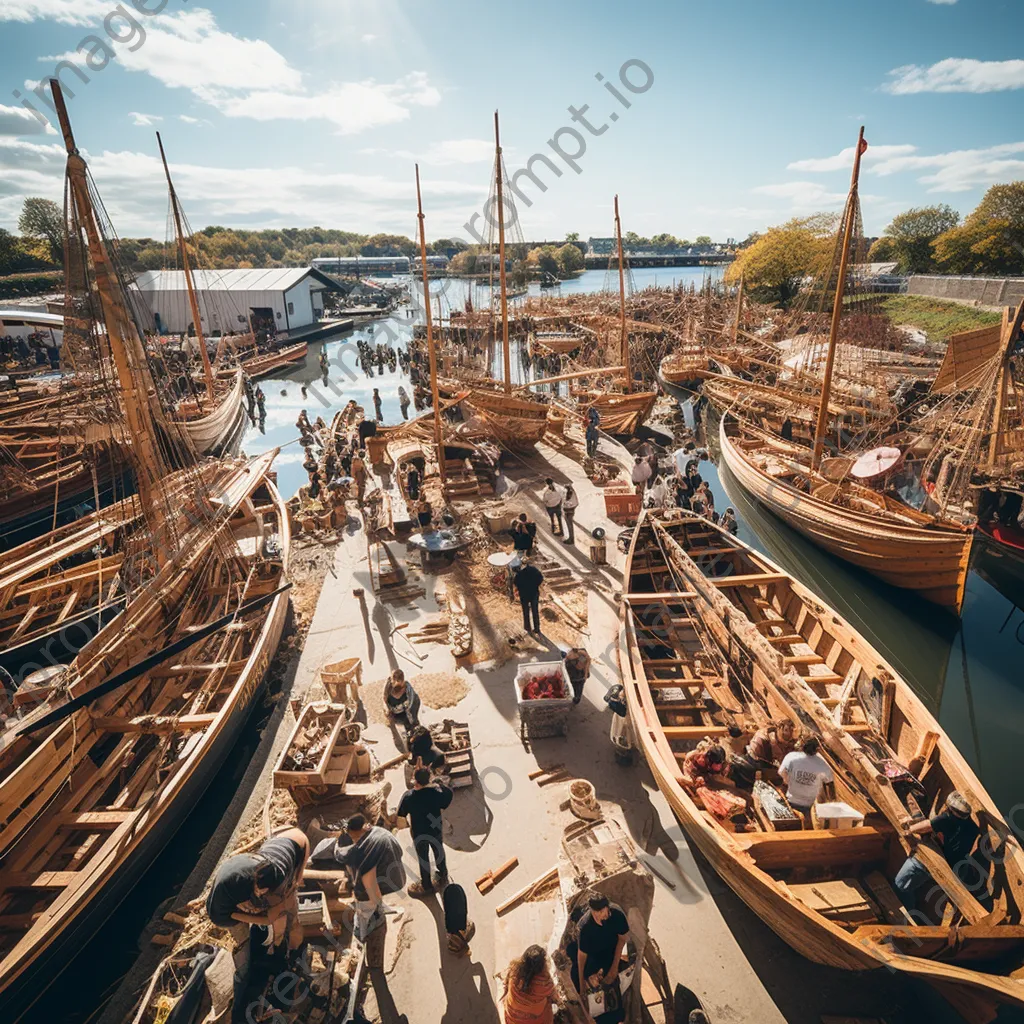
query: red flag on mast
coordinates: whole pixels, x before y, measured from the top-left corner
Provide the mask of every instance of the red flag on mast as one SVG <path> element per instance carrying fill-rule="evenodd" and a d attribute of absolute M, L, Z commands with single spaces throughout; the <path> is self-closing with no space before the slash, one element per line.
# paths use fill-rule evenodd
<path fill-rule="evenodd" d="M 859 145 L 859 151 L 860 155 L 864 154 L 868 148 L 868 144 L 866 139 L 861 138 Z"/>

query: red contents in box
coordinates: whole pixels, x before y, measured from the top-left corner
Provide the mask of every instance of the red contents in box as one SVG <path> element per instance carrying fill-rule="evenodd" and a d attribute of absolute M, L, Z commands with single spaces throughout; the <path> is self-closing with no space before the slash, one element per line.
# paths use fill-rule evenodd
<path fill-rule="evenodd" d="M 561 673 L 556 672 L 551 674 L 532 678 L 522 688 L 523 700 L 552 699 L 564 699 L 566 695 L 565 690 L 564 679 Z"/>

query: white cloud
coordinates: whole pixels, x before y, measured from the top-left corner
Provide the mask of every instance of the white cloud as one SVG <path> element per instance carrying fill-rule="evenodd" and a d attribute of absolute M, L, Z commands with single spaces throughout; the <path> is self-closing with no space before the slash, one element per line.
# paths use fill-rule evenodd
<path fill-rule="evenodd" d="M 243 38 L 220 29 L 212 12 L 201 7 L 152 17 L 144 22 L 145 42 L 132 48 L 111 44 L 119 62 L 126 70 L 147 73 L 170 88 L 184 88 L 226 116 L 265 120 L 325 121 L 335 126 L 339 134 L 350 134 L 408 119 L 414 106 L 437 106 L 442 96 L 423 72 L 414 71 L 391 83 L 368 79 L 357 82 L 317 82 L 314 88 L 308 87 L 301 72 L 265 40 Z M 71 60 L 82 66 L 85 53 L 72 52 L 39 58 L 47 63 Z"/>
<path fill-rule="evenodd" d="M 470 139 L 458 139 L 441 141 L 433 144 L 418 152 L 406 150 L 392 150 L 372 147 L 360 149 L 358 153 L 365 156 L 384 156 L 417 162 L 425 166 L 444 166 L 456 164 L 467 164 L 491 161 L 494 156 L 494 143 L 488 140 Z"/>
<path fill-rule="evenodd" d="M 135 126 L 151 127 L 156 123 L 163 120 L 162 116 L 158 115 L 147 114 L 139 112 L 129 112 L 129 116 Z"/>
<path fill-rule="evenodd" d="M 751 189 L 751 193 L 789 200 L 793 212 L 814 211 L 844 203 L 847 193 L 830 192 L 817 182 L 795 181 L 786 183 L 763 185 Z"/>
<path fill-rule="evenodd" d="M 369 43 L 374 41 L 378 38 L 375 34 L 371 33 L 367 33 L 362 35 L 360 41 L 363 43 Z"/>
<path fill-rule="evenodd" d="M 184 114 L 180 114 L 176 116 L 182 122 L 189 125 L 194 125 L 211 126 L 211 122 L 203 118 L 199 118 Z"/>
<path fill-rule="evenodd" d="M 851 146 L 830 157 L 805 159 L 793 162 L 787 165 L 788 169 L 805 172 L 825 172 L 841 170 L 851 171 L 854 155 L 854 147 Z M 916 152 L 917 147 L 912 145 L 881 145 L 873 146 L 869 145 L 861 161 L 866 168 L 871 164 Z"/>
<path fill-rule="evenodd" d="M 112 10 L 115 5 L 104 0 L 0 0 L 0 21 L 31 22 L 37 20 L 50 20 L 73 25 L 89 25 L 101 20 Z"/>
<path fill-rule="evenodd" d="M 25 136 L 43 134 L 57 134 L 49 123 L 41 122 L 32 112 L 22 106 L 6 106 L 0 103 L 0 136 Z"/>
<path fill-rule="evenodd" d="M 938 5 L 952 5 L 957 3 L 957 0 L 928 0 L 928 2 Z"/>
<path fill-rule="evenodd" d="M 175 185 L 194 227 L 215 223 L 257 227 L 279 227 L 318 223 L 364 231 L 392 231 L 409 235 L 415 227 L 415 192 L 412 177 L 335 172 L 288 165 L 245 168 L 178 163 L 171 164 Z M 166 183 L 159 160 L 154 154 L 131 151 L 85 153 L 111 219 L 120 235 L 163 237 Z M 66 157 L 63 146 L 0 137 L 0 223 L 14 225 L 25 195 L 42 195 L 60 201 Z M 444 179 L 430 180 L 430 224 L 438 236 L 456 231 L 470 210 L 479 209 L 487 188 Z"/>
<path fill-rule="evenodd" d="M 1024 88 L 1024 60 L 985 61 L 963 58 L 949 58 L 928 66 L 908 65 L 897 68 L 889 72 L 890 81 L 882 87 L 885 91 L 898 95 L 925 93 L 984 93 Z"/>
<path fill-rule="evenodd" d="M 873 172 L 883 177 L 899 173 L 926 171 L 932 172 L 917 177 L 919 182 L 929 186 L 928 192 L 961 192 L 1011 179 L 1024 177 L 1024 142 L 998 145 L 982 149 L 961 150 L 929 155 L 897 156 L 873 166 Z"/>

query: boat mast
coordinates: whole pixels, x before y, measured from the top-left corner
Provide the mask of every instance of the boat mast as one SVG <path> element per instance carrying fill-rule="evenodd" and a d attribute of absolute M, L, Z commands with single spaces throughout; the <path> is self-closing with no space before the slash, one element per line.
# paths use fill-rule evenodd
<path fill-rule="evenodd" d="M 507 311 L 507 288 L 505 258 L 505 244 L 502 165 L 502 152 L 500 141 L 498 111 L 495 111 L 494 118 L 496 157 L 496 188 L 498 215 L 500 295 L 502 327 L 503 356 L 504 389 L 506 394 L 511 394 L 511 379 L 509 337 Z"/>
<path fill-rule="evenodd" d="M 207 398 L 211 403 L 215 401 L 214 379 L 202 327 L 200 311 L 187 251 L 178 199 L 171 178 L 160 134 L 158 131 L 156 135 L 168 186 L 176 232 L 178 247 L 183 269 L 196 336 L 202 360 L 206 385 Z"/>
<path fill-rule="evenodd" d="M 620 308 L 620 342 L 621 360 L 625 369 L 625 391 L 629 394 L 632 390 L 632 376 L 626 322 L 625 293 L 624 261 L 620 217 L 619 215 L 618 196 L 614 196 L 614 209 L 617 244 L 619 280 Z"/>
<path fill-rule="evenodd" d="M 830 327 L 829 340 L 822 389 L 815 430 L 811 469 L 815 471 L 819 468 L 823 452 L 837 340 L 844 300 L 846 274 L 849 262 L 851 240 L 856 213 L 859 176 L 862 153 L 867 147 L 864 138 L 864 127 L 861 126 L 855 151 L 850 190 L 846 206 L 839 268 Z"/>
<path fill-rule="evenodd" d="M 990 468 L 994 465 L 999 454 L 1003 428 L 1002 424 L 1010 375 L 1008 363 L 1014 348 L 1015 341 L 1024 321 L 1024 302 L 1022 302 L 1014 315 L 1011 316 L 1011 307 L 1004 307 L 1000 341 L 1001 361 L 997 379 L 995 404 L 989 441 L 988 464 Z"/>
<path fill-rule="evenodd" d="M 733 345 L 737 343 L 741 320 L 743 307 L 745 278 L 741 274 L 737 295 L 737 303 L 736 314 L 732 332 L 732 339 Z"/>
<path fill-rule="evenodd" d="M 80 223 L 85 229 L 90 256 L 95 270 L 95 283 L 110 349 L 122 394 L 122 401 L 136 467 L 137 485 L 143 510 L 155 509 L 156 488 L 163 475 L 163 468 L 156 449 L 157 433 L 150 404 L 148 364 L 144 347 L 129 313 L 118 295 L 118 278 L 99 227 L 89 191 L 87 167 L 77 148 L 59 81 L 50 79 L 51 90 L 67 153 L 67 176 Z"/>
<path fill-rule="evenodd" d="M 424 296 L 424 307 L 426 314 L 427 341 L 433 409 L 434 435 L 442 494 L 445 489 L 445 459 L 439 398 L 437 380 L 436 357 L 432 324 L 432 315 L 429 294 L 429 280 L 427 267 L 425 233 L 425 219 L 422 206 L 419 170 L 417 163 L 415 167 L 416 182 L 422 281 Z"/>

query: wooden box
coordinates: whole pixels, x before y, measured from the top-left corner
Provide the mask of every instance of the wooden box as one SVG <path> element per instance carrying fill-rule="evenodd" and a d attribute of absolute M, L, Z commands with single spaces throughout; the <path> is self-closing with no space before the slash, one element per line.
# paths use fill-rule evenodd
<path fill-rule="evenodd" d="M 773 818 L 762 809 L 758 794 L 755 787 L 752 799 L 755 815 L 766 831 L 774 832 L 778 831 L 801 830 L 803 826 L 803 819 L 800 812 L 794 811 L 784 796 L 776 787 L 772 787 L 776 792 L 778 799 L 793 811 L 794 818 Z"/>
<path fill-rule="evenodd" d="M 286 788 L 328 785 L 327 775 L 338 736 L 348 717 L 348 708 L 344 705 L 324 703 L 312 703 L 304 707 L 274 771 L 273 778 L 275 788 Z M 318 755 L 314 766 L 300 770 L 290 766 L 294 764 L 293 755 L 307 747 L 306 733 L 313 728 L 319 719 L 321 728 L 320 735 L 326 739 L 322 746 L 317 740 Z"/>
<path fill-rule="evenodd" d="M 607 516 L 614 521 L 623 522 L 636 519 L 639 515 L 641 508 L 641 499 L 629 485 L 621 482 L 616 482 L 607 487 L 604 492 L 605 508 Z"/>

